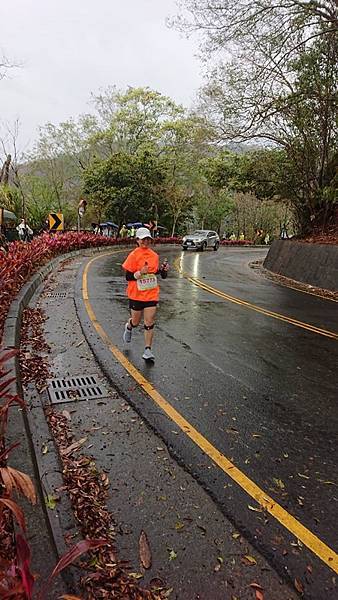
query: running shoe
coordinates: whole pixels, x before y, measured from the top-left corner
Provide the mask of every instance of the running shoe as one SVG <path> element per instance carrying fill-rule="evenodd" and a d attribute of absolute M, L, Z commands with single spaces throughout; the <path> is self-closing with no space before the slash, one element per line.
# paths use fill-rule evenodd
<path fill-rule="evenodd" d="M 146 360 L 150 360 L 154 361 L 155 359 L 155 357 L 150 348 L 145 348 L 144 352 L 142 356 L 142 358 Z"/>
<path fill-rule="evenodd" d="M 123 340 L 125 343 L 129 343 L 131 342 L 132 334 L 132 329 L 129 329 L 128 324 L 129 326 L 129 320 L 125 325 L 123 336 Z"/>

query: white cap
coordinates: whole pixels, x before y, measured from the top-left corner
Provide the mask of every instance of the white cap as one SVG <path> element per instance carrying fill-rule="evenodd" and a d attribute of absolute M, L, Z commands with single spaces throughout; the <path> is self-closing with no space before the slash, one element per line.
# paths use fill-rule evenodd
<path fill-rule="evenodd" d="M 151 238 L 151 234 L 148 228 L 144 227 L 141 227 L 137 229 L 136 234 L 136 238 L 139 239 L 143 239 L 148 237 Z"/>

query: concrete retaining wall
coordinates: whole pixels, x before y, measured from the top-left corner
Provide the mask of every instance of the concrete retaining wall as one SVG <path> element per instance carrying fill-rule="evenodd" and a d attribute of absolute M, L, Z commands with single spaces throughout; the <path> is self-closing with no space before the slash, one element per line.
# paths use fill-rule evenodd
<path fill-rule="evenodd" d="M 303 242 L 288 240 L 275 240 L 272 244 L 264 263 L 264 267 L 269 270 L 295 280 L 332 291 L 338 291 L 338 246 L 322 244 L 312 244 Z"/>

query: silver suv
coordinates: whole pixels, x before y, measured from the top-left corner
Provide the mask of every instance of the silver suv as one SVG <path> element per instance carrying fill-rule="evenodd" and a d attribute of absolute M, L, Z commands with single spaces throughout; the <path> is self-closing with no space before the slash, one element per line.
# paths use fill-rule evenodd
<path fill-rule="evenodd" d="M 214 231 L 208 230 L 196 230 L 194 233 L 184 236 L 182 240 L 182 246 L 183 250 L 192 249 L 203 251 L 208 248 L 213 248 L 213 250 L 217 251 L 219 247 L 220 241 L 218 234 Z"/>

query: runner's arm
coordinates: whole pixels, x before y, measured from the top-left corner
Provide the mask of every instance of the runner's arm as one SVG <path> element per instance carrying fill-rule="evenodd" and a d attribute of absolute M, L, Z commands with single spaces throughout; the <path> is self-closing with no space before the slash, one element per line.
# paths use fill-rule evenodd
<path fill-rule="evenodd" d="M 139 279 L 140 275 L 140 273 L 138 270 L 136 273 L 126 270 L 126 280 L 129 281 L 133 281 Z M 138 273 L 138 277 L 136 276 Z"/>

